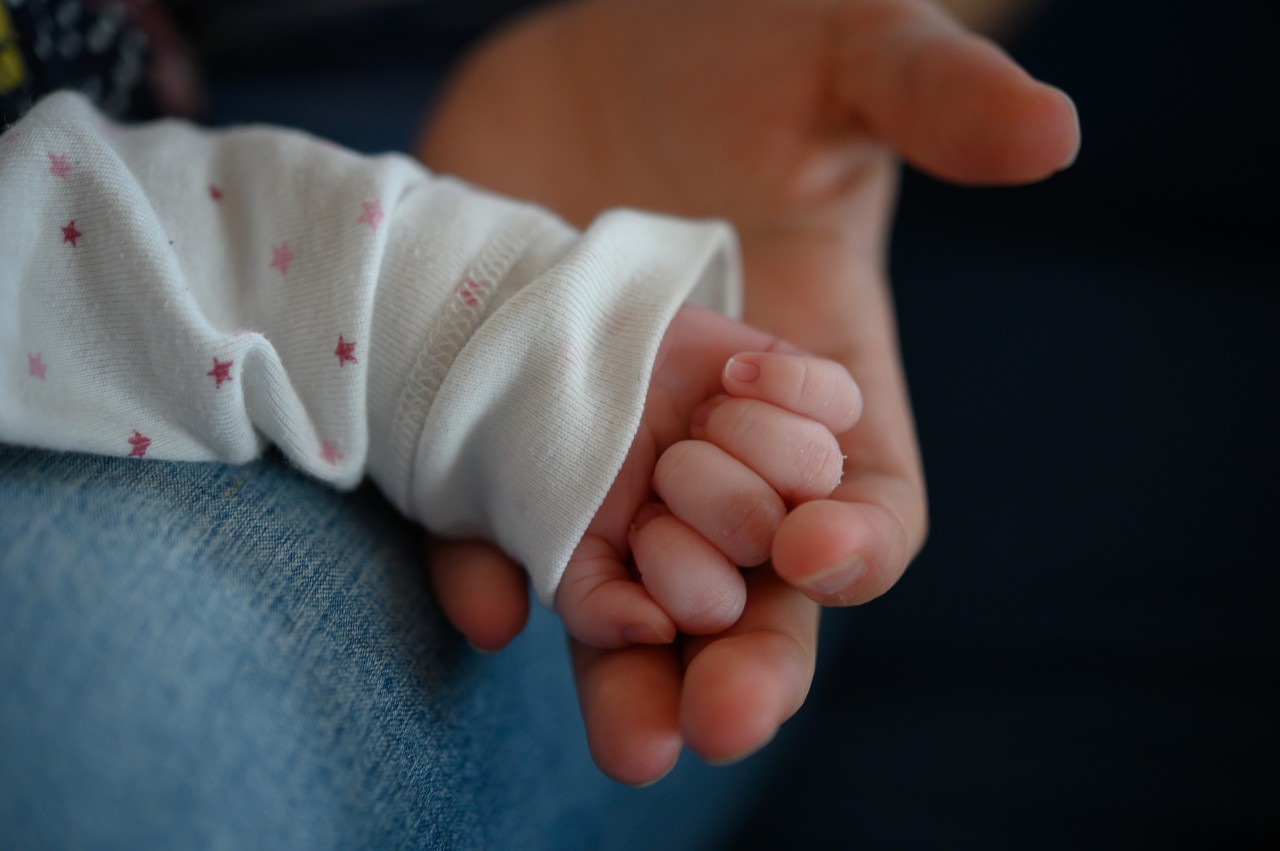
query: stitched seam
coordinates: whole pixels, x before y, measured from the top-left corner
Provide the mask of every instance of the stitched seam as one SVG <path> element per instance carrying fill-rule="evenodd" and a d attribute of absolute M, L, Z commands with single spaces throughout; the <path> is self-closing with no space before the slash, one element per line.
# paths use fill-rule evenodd
<path fill-rule="evenodd" d="M 497 235 L 479 254 L 457 284 L 453 286 L 444 308 L 426 337 L 397 402 L 391 433 L 398 454 L 392 461 L 396 469 L 410 469 L 400 503 L 410 509 L 414 478 L 411 468 L 417 452 L 423 425 L 441 385 L 452 364 L 475 330 L 488 316 L 494 303 L 493 296 L 538 230 L 541 221 L 536 217 L 529 217 L 523 222 Z"/>

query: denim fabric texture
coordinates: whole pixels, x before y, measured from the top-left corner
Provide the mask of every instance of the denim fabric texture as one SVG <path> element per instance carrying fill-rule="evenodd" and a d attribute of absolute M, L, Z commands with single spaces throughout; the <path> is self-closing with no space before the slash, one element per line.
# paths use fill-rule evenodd
<path fill-rule="evenodd" d="M 2 448 L 0 457 L 0 818 L 0 848 L 697 848 L 722 832 L 744 787 L 766 763 L 714 770 L 689 759 L 659 786 L 637 792 L 604 779 L 586 753 L 561 630 L 553 615 L 537 606 L 530 627 L 509 650 L 491 657 L 475 653 L 449 628 L 427 594 L 420 534 L 370 489 L 342 495 L 304 477 L 273 456 L 245 467 L 137 461 Z"/>

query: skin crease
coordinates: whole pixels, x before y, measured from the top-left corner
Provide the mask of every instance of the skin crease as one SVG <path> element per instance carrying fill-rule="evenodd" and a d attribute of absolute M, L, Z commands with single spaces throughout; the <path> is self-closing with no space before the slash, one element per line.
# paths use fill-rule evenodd
<path fill-rule="evenodd" d="M 923 544 L 927 523 L 924 482 L 897 339 L 885 259 L 900 158 L 937 177 L 969 185 L 1012 185 L 1044 179 L 1073 161 L 1080 139 L 1075 109 L 1061 92 L 1032 80 L 992 43 L 972 35 L 937 5 L 921 0 L 598 0 L 550 7 L 489 39 L 462 65 L 440 102 L 418 152 L 429 166 L 549 207 L 579 226 L 612 205 L 731 219 L 742 239 L 747 322 L 846 366 L 861 388 L 866 407 L 857 427 L 840 436 L 845 478 L 830 498 L 803 505 L 786 517 L 774 540 L 771 565 L 746 571 L 747 598 L 741 619 L 722 634 L 681 638 L 670 646 L 593 650 L 573 642 L 571 652 L 588 743 L 599 768 L 622 783 L 647 784 L 670 770 L 683 745 L 709 760 L 724 761 L 755 751 L 803 702 L 813 675 L 819 607 L 864 603 L 890 588 Z M 428 568 L 444 613 L 474 643 L 492 650 L 517 634 L 529 605 L 517 568 L 492 551 L 445 545 Z M 829 588 L 833 568 L 855 565 L 856 581 Z M 468 561 L 478 565 L 481 578 L 461 578 Z M 803 587 L 813 577 L 823 578 L 823 592 Z"/>
<path fill-rule="evenodd" d="M 856 385 L 840 364 L 792 352 L 769 335 L 707 310 L 686 306 L 677 311 L 659 346 L 637 432 L 616 478 L 568 562 L 555 595 L 555 608 L 572 637 L 597 648 L 617 648 L 639 643 L 670 643 L 678 633 L 715 634 L 735 623 L 745 603 L 745 589 L 735 565 L 754 566 L 769 560 L 772 537 L 787 513 L 780 489 L 801 500 L 827 497 L 838 480 L 842 461 L 834 434 L 853 426 L 861 400 Z M 701 439 L 692 436 L 692 415 L 713 398 L 725 398 L 720 410 L 740 413 L 737 433 L 723 434 L 712 411 Z M 826 487 L 798 486 L 788 480 L 789 471 L 803 468 L 808 445 L 818 435 L 832 447 L 823 457 L 814 452 L 808 468 Z M 780 472 L 749 463 L 734 445 L 747 443 L 784 469 Z M 729 379 L 724 368 L 731 359 L 740 366 L 755 363 L 755 380 Z M 654 519 L 651 493 L 657 493 L 667 516 Z M 629 552 L 642 584 L 635 582 L 627 561 Z M 751 398 L 729 398 L 739 392 Z"/>

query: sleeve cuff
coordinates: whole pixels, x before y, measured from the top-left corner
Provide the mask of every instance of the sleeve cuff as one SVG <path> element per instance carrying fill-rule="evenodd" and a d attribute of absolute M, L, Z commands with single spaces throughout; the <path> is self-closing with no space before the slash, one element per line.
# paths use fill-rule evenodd
<path fill-rule="evenodd" d="M 637 432 L 658 347 L 679 305 L 689 300 L 734 316 L 740 311 L 740 273 L 734 233 L 725 223 L 687 221 L 623 210 L 605 214 L 557 261 L 495 309 L 458 352 L 431 403 L 416 448 L 408 494 L 408 512 L 440 535 L 491 539 L 526 567 L 538 597 L 550 606 L 566 564 L 615 479 Z"/>

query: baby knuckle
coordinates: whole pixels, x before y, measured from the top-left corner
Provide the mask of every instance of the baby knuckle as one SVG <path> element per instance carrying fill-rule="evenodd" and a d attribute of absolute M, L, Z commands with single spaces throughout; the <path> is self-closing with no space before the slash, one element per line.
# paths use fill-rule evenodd
<path fill-rule="evenodd" d="M 759 406 L 748 400 L 731 400 L 720 407 L 723 412 L 724 422 L 724 440 L 731 446 L 744 446 L 749 445 L 756 440 L 760 426 Z"/>
<path fill-rule="evenodd" d="M 822 383 L 816 363 L 812 358 L 799 359 L 798 374 L 795 380 L 797 413 L 808 414 L 821 410 L 828 399 L 822 389 Z"/>
<path fill-rule="evenodd" d="M 696 441 L 680 441 L 667 448 L 660 456 L 655 466 L 653 478 L 655 488 L 661 493 L 665 487 L 673 483 L 678 483 L 690 466 L 697 447 Z"/>
<path fill-rule="evenodd" d="M 732 556 L 740 566 L 747 567 L 759 565 L 769 558 L 773 537 L 785 514 L 785 507 L 774 493 L 770 492 L 766 495 L 754 493 L 740 497 L 734 504 L 735 520 L 729 528 L 726 535 L 732 543 L 734 552 Z"/>

